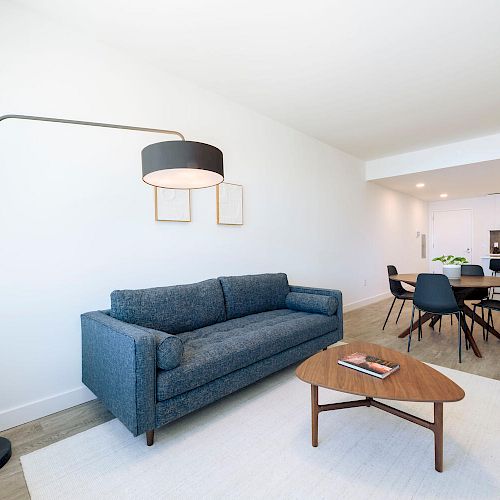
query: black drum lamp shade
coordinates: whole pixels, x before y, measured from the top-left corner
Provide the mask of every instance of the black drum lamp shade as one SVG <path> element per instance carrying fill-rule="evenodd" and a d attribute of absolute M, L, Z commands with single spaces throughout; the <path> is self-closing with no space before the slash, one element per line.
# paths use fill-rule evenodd
<path fill-rule="evenodd" d="M 151 185 L 164 188 L 187 189 L 194 189 L 208 187 L 219 184 L 224 180 L 223 159 L 222 151 L 212 145 L 191 141 L 164 141 L 147 146 L 142 151 L 142 165 L 143 181 Z"/>

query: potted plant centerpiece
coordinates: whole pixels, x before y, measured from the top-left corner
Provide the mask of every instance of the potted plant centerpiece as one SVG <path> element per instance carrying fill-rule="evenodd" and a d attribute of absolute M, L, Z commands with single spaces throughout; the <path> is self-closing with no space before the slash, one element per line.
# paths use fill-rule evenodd
<path fill-rule="evenodd" d="M 456 257 L 452 255 L 442 255 L 431 260 L 435 261 L 439 261 L 443 263 L 443 273 L 450 279 L 460 279 L 461 275 L 461 268 L 462 264 L 467 264 L 468 260 L 463 257 Z"/>

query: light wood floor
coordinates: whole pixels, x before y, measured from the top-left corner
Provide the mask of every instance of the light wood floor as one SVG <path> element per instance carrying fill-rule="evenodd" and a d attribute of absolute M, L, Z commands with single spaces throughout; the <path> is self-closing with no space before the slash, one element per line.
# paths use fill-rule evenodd
<path fill-rule="evenodd" d="M 444 316 L 442 320 L 442 328 L 441 333 L 430 328 L 427 323 L 423 327 L 423 339 L 418 343 L 416 332 L 412 335 L 411 350 L 410 354 L 419 360 L 490 378 L 500 380 L 500 340 L 490 334 L 488 342 L 484 342 L 482 336 L 482 328 L 474 326 L 474 337 L 483 357 L 478 359 L 471 350 L 465 351 L 465 342 L 462 342 L 462 363 L 458 363 L 458 327 L 456 317 L 451 326 L 449 317 Z M 397 301 L 384 331 L 382 331 L 382 326 L 390 306 L 392 299 L 389 299 L 346 313 L 344 319 L 344 338 L 346 342 L 358 340 L 379 344 L 401 352 L 407 352 L 407 338 L 403 339 L 398 338 L 398 334 L 409 326 L 411 313 L 411 303 L 406 303 L 397 326 L 395 322 L 401 302 Z M 494 313 L 494 325 L 500 329 L 500 313 Z M 470 327 L 470 318 L 466 319 Z"/>
<path fill-rule="evenodd" d="M 0 499 L 30 499 L 20 463 L 19 457 L 36 450 L 105 422 L 113 418 L 99 401 L 92 401 L 0 433 L 13 442 L 13 456 L 9 463 L 0 471 Z M 450 326 L 449 318 L 443 318 L 442 332 L 433 331 L 426 325 L 423 330 L 423 340 L 419 343 L 413 335 L 411 355 L 420 360 L 495 379 L 500 380 L 500 341 L 490 335 L 488 343 L 483 341 L 480 329 L 475 330 L 474 335 L 483 355 L 482 359 L 476 358 L 472 352 L 463 350 L 462 364 L 458 364 L 457 345 L 457 324 Z M 409 325 L 411 305 L 407 304 L 404 309 L 398 325 L 394 324 L 397 313 L 396 305 L 385 330 L 381 329 L 392 300 L 388 299 L 345 314 L 344 323 L 344 341 L 360 340 L 380 344 L 406 353 L 407 339 L 399 339 L 396 335 Z M 494 316 L 496 325 L 500 325 L 500 313 Z"/>

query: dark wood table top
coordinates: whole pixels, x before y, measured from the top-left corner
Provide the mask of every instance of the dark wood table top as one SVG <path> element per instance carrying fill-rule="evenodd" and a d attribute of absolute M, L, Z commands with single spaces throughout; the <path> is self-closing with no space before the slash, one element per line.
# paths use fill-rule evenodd
<path fill-rule="evenodd" d="M 500 276 L 462 276 L 460 279 L 449 280 L 450 284 L 453 288 L 483 288 L 500 287 Z M 415 287 L 418 275 L 419 274 L 411 274 L 398 274 L 390 277 L 392 280 L 406 283 Z"/>
<path fill-rule="evenodd" d="M 364 342 L 353 342 L 345 345 L 332 347 L 313 356 L 302 363 L 296 370 L 296 374 L 299 379 L 310 384 L 346 393 L 369 397 L 393 400 L 423 402 L 449 402 L 458 401 L 464 398 L 465 394 L 462 388 L 441 373 L 427 365 L 407 355 L 382 346 Z M 380 379 L 337 364 L 338 359 L 344 356 L 357 352 L 361 352 L 400 364 L 400 369 L 385 379 Z"/>

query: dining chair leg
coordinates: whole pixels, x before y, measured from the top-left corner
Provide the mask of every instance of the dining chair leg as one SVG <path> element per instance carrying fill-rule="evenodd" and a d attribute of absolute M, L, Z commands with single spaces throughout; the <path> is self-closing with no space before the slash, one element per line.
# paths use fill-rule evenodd
<path fill-rule="evenodd" d="M 462 337 L 461 326 L 462 316 L 461 312 L 459 312 L 458 319 L 458 349 L 459 359 L 459 363 L 461 363 L 461 349 Z"/>
<path fill-rule="evenodd" d="M 450 318 L 451 326 L 453 326 L 453 315 L 450 315 Z"/>
<path fill-rule="evenodd" d="M 468 337 L 467 337 L 464 332 L 465 344 L 466 350 L 469 350 L 470 346 L 470 343 Z M 463 320 L 465 324 L 466 322 L 465 313 L 464 315 L 463 313 Z M 472 332 L 470 332 L 471 334 L 472 336 Z M 467 324 L 463 325 L 466 326 L 466 325 Z"/>
<path fill-rule="evenodd" d="M 500 294 L 494 290 L 497 288 L 493 287 L 491 289 L 491 294 L 490 298 L 493 299 L 494 299 L 494 296 Z M 492 272 L 492 276 L 497 276 L 497 272 L 495 271 L 496 272 Z"/>
<path fill-rule="evenodd" d="M 491 309 L 488 309 L 488 319 L 487 324 L 492 326 L 493 328 L 493 320 L 492 313 Z M 484 340 L 488 341 L 489 339 L 489 331 L 487 328 L 486 333 L 486 339 Z"/>
<path fill-rule="evenodd" d="M 403 299 L 403 301 L 399 312 L 396 320 L 396 324 L 397 324 L 401 314 L 403 308 L 406 301 L 406 299 Z"/>
<path fill-rule="evenodd" d="M 418 341 L 420 341 L 422 337 L 422 330 L 421 315 L 421 311 L 419 308 L 418 321 Z"/>
<path fill-rule="evenodd" d="M 484 326 L 484 307 L 481 307 L 481 314 L 483 322 L 482 330 L 483 336 L 483 340 L 485 340 L 486 334 L 486 330 Z"/>
<path fill-rule="evenodd" d="M 408 339 L 408 343 L 407 352 L 410 352 L 411 339 L 413 327 L 414 314 L 415 310 L 415 304 L 414 306 L 413 304 L 411 317 L 410 324 Z"/>
<path fill-rule="evenodd" d="M 473 333 L 475 323 L 476 313 L 477 304 L 473 306 L 473 313 L 471 327 L 471 336 Z"/>
<path fill-rule="evenodd" d="M 384 330 L 387 322 L 388 320 L 394 305 L 397 300 L 395 296 L 394 299 L 392 303 L 386 318 L 383 326 L 382 330 Z"/>

